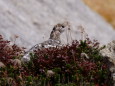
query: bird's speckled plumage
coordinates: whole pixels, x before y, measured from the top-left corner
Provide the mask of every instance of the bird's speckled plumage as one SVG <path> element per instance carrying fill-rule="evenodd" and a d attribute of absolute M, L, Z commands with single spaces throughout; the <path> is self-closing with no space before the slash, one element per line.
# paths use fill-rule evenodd
<path fill-rule="evenodd" d="M 48 40 L 41 43 L 37 44 L 30 49 L 30 50 L 25 53 L 22 59 L 22 61 L 29 61 L 30 59 L 30 55 L 29 54 L 34 52 L 36 50 L 46 48 L 52 47 L 56 47 L 61 46 L 61 44 L 60 35 L 66 30 L 70 30 L 70 24 L 67 22 L 63 22 L 65 23 L 55 25 L 52 30 L 50 36 Z"/>

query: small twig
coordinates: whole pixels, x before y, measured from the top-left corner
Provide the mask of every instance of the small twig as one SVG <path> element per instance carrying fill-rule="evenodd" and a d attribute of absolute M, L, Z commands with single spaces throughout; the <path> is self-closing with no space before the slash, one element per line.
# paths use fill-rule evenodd
<path fill-rule="evenodd" d="M 66 32 L 67 44 L 69 43 L 68 38 L 68 30 L 66 30 Z"/>
<path fill-rule="evenodd" d="M 85 31 L 84 27 L 80 25 L 79 27 L 78 25 L 78 29 L 80 29 L 81 35 L 81 40 L 86 40 L 84 39 L 88 38 L 88 35 Z"/>
<path fill-rule="evenodd" d="M 16 43 L 16 39 L 20 37 L 16 35 L 14 35 L 14 45 Z"/>

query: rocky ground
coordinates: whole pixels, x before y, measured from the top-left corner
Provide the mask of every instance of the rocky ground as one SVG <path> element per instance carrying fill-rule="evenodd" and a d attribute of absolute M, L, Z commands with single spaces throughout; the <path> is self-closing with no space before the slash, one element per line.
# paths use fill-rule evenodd
<path fill-rule="evenodd" d="M 108 65 L 110 69 L 111 73 L 111 75 L 113 79 L 114 86 L 115 86 L 115 40 L 107 44 L 105 49 L 101 50 L 101 54 L 106 58 L 107 58 L 109 62 Z"/>

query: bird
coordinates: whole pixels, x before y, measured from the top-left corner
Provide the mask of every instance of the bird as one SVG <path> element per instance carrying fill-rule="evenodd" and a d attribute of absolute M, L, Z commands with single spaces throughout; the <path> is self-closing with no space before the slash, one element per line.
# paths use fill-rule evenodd
<path fill-rule="evenodd" d="M 50 34 L 50 35 L 49 39 L 41 43 L 35 45 L 25 53 L 21 60 L 24 62 L 26 62 L 30 61 L 30 53 L 34 53 L 34 51 L 38 51 L 36 50 L 46 48 L 52 47 L 56 47 L 61 46 L 61 41 L 60 36 L 64 31 L 69 30 L 70 30 L 70 23 L 66 21 L 66 22 L 56 24 L 53 28 Z"/>

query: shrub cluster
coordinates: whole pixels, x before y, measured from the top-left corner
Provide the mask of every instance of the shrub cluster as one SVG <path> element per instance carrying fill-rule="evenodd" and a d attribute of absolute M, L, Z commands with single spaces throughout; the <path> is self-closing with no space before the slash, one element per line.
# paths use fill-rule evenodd
<path fill-rule="evenodd" d="M 20 59 L 22 57 L 24 50 L 25 49 L 21 48 L 14 44 L 15 45 L 10 45 L 10 41 L 7 41 L 3 39 L 1 35 L 0 36 L 0 86 L 15 86 L 19 85 L 17 84 L 21 82 L 17 81 L 19 80 L 20 70 L 22 66 Z"/>
<path fill-rule="evenodd" d="M 0 85 L 3 86 L 112 86 L 112 84 L 109 70 L 105 61 L 101 54 L 98 52 L 103 48 L 99 48 L 99 43 L 96 41 L 91 41 L 87 38 L 86 40 L 82 41 L 83 40 L 77 41 L 78 40 L 73 41 L 71 45 L 61 46 L 63 47 L 49 48 L 45 48 L 41 50 L 39 49 L 33 53 L 30 53 L 31 59 L 29 62 L 23 64 L 20 59 L 21 56 L 22 58 L 23 51 L 24 53 L 23 49 L 15 45 L 9 45 L 10 42 L 8 41 L 3 40 L 2 36 L 0 36 Z"/>
<path fill-rule="evenodd" d="M 110 73 L 107 67 L 107 65 L 103 57 L 102 56 L 99 52 L 101 49 L 100 47 L 99 49 L 99 44 L 97 41 L 93 41 L 93 42 L 88 39 L 84 40 L 86 41 L 72 41 L 74 42 L 70 45 L 67 45 L 60 48 L 46 48 L 42 50 L 39 50 L 35 51 L 35 54 L 30 54 L 31 56 L 31 60 L 27 65 L 25 68 L 28 70 L 26 74 L 29 75 L 37 76 L 39 81 L 41 80 L 41 83 L 37 83 L 35 84 L 39 84 L 42 86 L 65 86 L 68 84 L 69 84 L 68 86 L 109 86 L 111 85 L 110 78 Z"/>

